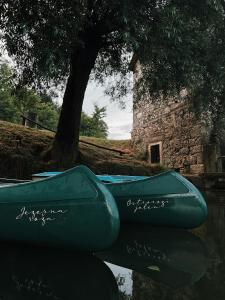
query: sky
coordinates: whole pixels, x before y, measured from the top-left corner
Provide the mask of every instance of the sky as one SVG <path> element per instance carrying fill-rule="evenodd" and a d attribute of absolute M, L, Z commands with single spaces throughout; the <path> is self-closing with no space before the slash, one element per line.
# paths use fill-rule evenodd
<path fill-rule="evenodd" d="M 112 102 L 108 96 L 104 95 L 104 87 L 100 86 L 95 82 L 91 81 L 88 86 L 85 95 L 83 107 L 83 111 L 89 115 L 91 115 L 94 109 L 94 103 L 101 107 L 105 105 L 107 110 L 106 112 L 106 116 L 104 120 L 107 124 L 109 129 L 109 133 L 108 138 L 111 139 L 130 139 L 130 134 L 131 134 L 133 118 L 132 109 L 132 94 L 128 95 L 126 99 L 126 105 L 125 109 L 120 109 L 118 102 Z"/>
<path fill-rule="evenodd" d="M 109 267 L 113 273 L 116 278 L 120 277 L 120 282 L 119 289 L 127 295 L 132 295 L 133 282 L 132 275 L 132 270 L 119 266 L 106 262 L 105 262 Z"/>

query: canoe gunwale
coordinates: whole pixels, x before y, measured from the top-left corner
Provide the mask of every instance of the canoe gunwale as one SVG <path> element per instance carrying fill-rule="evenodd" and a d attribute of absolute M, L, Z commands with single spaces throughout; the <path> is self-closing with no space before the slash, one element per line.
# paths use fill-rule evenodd
<path fill-rule="evenodd" d="M 191 192 L 196 193 L 196 190 L 199 194 L 199 191 L 195 188 L 191 182 L 190 182 L 185 178 L 180 175 L 180 174 L 173 170 L 167 170 L 167 171 L 145 178 L 143 178 L 132 180 L 112 182 L 106 182 L 101 180 L 94 174 L 96 181 L 103 183 L 106 187 L 111 186 L 111 187 L 116 186 L 118 187 L 123 186 L 127 186 L 140 183 L 144 183 L 151 182 L 158 179 L 168 175 L 174 176 L 188 191 L 186 192 L 178 193 L 183 195 Z M 34 175 L 40 176 L 39 178 L 38 176 L 38 181 L 40 181 L 44 180 L 48 178 L 53 178 L 57 176 L 61 175 L 71 170 L 67 170 L 67 171 L 60 173 L 57 172 L 57 174 L 47 177 L 43 177 L 43 179 L 40 175 L 43 173 L 35 174 Z M 167 193 L 167 195 L 170 194 L 174 194 L 175 195 L 177 193 Z M 46 174 L 50 172 L 45 172 L 42 174 Z M 104 175 L 102 176 L 106 176 L 108 175 Z M 165 194 L 160 194 L 163 195 Z"/>
<path fill-rule="evenodd" d="M 170 175 L 176 178 L 176 180 L 180 182 L 186 190 L 187 191 L 178 191 L 177 193 L 173 192 L 165 192 L 161 194 L 157 193 L 157 195 L 179 195 L 177 194 L 185 195 L 190 193 L 191 194 L 196 194 L 196 190 L 197 190 L 193 185 L 193 184 L 179 174 L 172 170 L 168 170 L 168 171 L 152 176 L 148 177 L 150 178 L 140 179 L 136 180 L 119 182 L 105 183 L 105 186 L 111 188 L 109 187 L 115 188 L 113 187 L 118 187 L 122 186 L 127 188 L 134 185 L 152 183 L 154 180 L 163 179 L 163 177 Z M 155 194 L 151 194 L 151 196 L 153 195 Z"/>
<path fill-rule="evenodd" d="M 81 205 L 98 205 L 107 206 L 107 202 L 101 201 L 90 202 L 90 200 L 91 198 L 80 198 L 78 199 L 65 199 L 49 200 L 45 200 L 43 203 L 43 200 L 38 200 L 27 202 L 29 201 L 17 201 L 19 202 L 14 201 L 11 203 L 10 204 L 11 205 L 16 204 L 14 205 L 19 205 L 19 204 L 28 206 L 41 205 L 43 204 L 47 206 L 48 203 L 52 203 L 53 202 L 57 204 L 60 203 L 62 203 L 62 205 L 69 205 L 70 203 L 67 202 L 71 202 L 71 204 Z M 0 202 L 0 205 L 5 204 L 9 204 L 9 201 L 5 201 L 7 202 Z M 83 201 L 86 200 L 86 202 Z M 87 200 L 89 199 L 89 201 Z"/>
<path fill-rule="evenodd" d="M 144 197 L 148 197 L 148 198 L 150 202 L 151 198 L 153 198 L 157 200 L 157 198 L 164 200 L 162 199 L 167 198 L 191 198 L 193 197 L 197 199 L 198 198 L 196 194 L 193 192 L 187 192 L 189 193 L 178 194 L 174 193 L 168 194 L 152 194 L 149 196 L 150 195 L 142 196 L 141 195 L 142 199 Z M 120 199 L 125 198 L 126 200 L 127 196 L 119 196 Z M 136 194 L 135 196 L 135 194 L 132 196 L 136 197 L 140 197 L 140 195 L 141 194 Z"/>

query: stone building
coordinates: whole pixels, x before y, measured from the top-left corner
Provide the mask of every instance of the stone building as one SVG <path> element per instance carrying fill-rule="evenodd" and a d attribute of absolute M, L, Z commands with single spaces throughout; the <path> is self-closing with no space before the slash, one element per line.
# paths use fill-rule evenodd
<path fill-rule="evenodd" d="M 182 173 L 199 174 L 225 171 L 224 161 L 225 149 L 222 145 L 223 144 L 208 121 L 206 121 L 207 116 L 201 119 L 196 117 L 186 96 L 186 91 L 184 90 L 175 98 L 164 101 L 153 101 L 149 98 L 143 97 L 137 99 L 134 92 L 133 115 L 133 121 L 132 142 L 136 149 L 140 154 L 145 155 L 147 160 L 153 164 L 160 164 L 179 171 Z M 134 75 L 134 82 L 137 82 L 141 73 L 141 66 L 138 60 L 134 60 L 131 65 Z"/>

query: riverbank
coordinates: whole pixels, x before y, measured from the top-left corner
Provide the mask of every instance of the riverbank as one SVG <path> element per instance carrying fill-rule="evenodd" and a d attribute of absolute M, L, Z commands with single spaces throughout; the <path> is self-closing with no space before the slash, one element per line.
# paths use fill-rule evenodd
<path fill-rule="evenodd" d="M 30 179 L 33 173 L 52 170 L 56 170 L 53 161 L 43 161 L 43 154 L 50 146 L 54 137 L 53 133 L 43 130 L 34 129 L 11 123 L 0 121 L 0 177 L 16 178 L 23 179 Z M 122 153 L 108 150 L 96 147 L 90 144 L 80 143 L 80 155 L 78 164 L 84 164 L 97 174 L 113 174 L 136 175 L 149 175 L 157 173 L 161 170 L 161 167 L 152 167 L 147 163 L 136 158 L 133 152 L 131 142 L 130 140 L 116 141 L 85 137 L 81 137 L 82 141 L 98 145 L 102 147 L 118 150 L 124 152 Z"/>

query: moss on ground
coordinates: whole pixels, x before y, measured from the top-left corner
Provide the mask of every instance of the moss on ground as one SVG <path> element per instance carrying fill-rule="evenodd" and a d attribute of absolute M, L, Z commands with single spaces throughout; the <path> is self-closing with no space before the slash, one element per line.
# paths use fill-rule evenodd
<path fill-rule="evenodd" d="M 43 161 L 43 153 L 50 147 L 54 136 L 51 132 L 29 128 L 16 124 L 0 121 L 0 177 L 22 178 L 25 179 L 30 178 L 31 174 L 38 172 L 49 170 L 54 170 L 54 163 Z M 96 147 L 80 142 L 80 154 L 79 163 L 84 164 L 93 170 L 97 174 L 113 174 L 136 175 L 150 175 L 161 171 L 161 167 L 154 167 L 143 161 L 136 159 L 132 149 L 130 140 L 125 140 L 119 141 L 85 137 L 81 137 L 81 140 L 99 145 L 105 147 L 124 151 L 126 153 L 122 155 L 118 153 Z"/>

